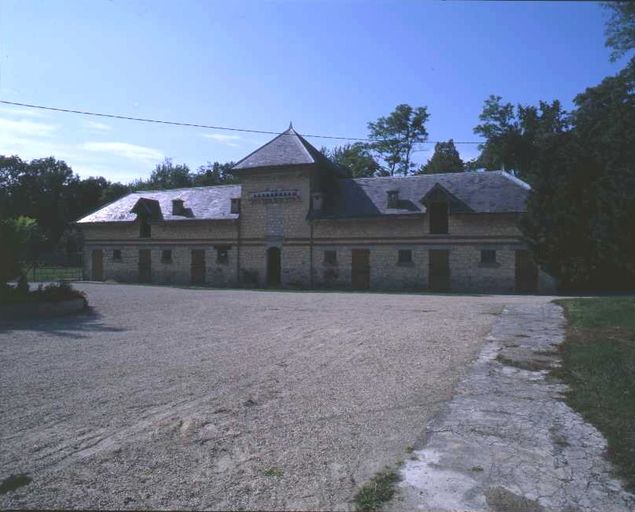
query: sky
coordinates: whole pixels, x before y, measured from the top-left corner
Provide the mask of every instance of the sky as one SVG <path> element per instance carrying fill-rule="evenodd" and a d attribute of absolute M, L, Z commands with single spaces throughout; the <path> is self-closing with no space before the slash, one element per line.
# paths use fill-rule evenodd
<path fill-rule="evenodd" d="M 183 122 L 281 132 L 292 122 L 298 133 L 366 138 L 368 122 L 390 113 L 400 103 L 429 107 L 428 140 L 479 141 L 473 130 L 486 97 L 494 93 L 513 103 L 535 104 L 540 100 L 558 99 L 569 109 L 575 95 L 621 69 L 625 61 L 611 63 L 604 42 L 605 9 L 593 2 L 464 2 L 343 0 L 225 1 L 96 0 L 72 1 L 0 0 L 0 100 Z M 195 168 L 209 161 L 238 161 L 273 136 L 131 122 L 0 105 L 0 154 L 16 154 L 24 159 L 52 156 L 66 161 L 81 177 L 96 176 L 123 182 L 148 177 L 156 164 L 167 157 Z M 479 154 L 476 145 L 460 145 L 461 156 L 468 160 Z M 421 164 L 433 154 L 432 142 L 414 155 Z M 337 145 L 343 142 L 308 138 L 316 147 Z"/>

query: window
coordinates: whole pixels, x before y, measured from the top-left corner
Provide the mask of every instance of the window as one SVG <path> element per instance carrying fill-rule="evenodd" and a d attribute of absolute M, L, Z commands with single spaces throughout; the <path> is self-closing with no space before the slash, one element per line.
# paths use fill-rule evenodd
<path fill-rule="evenodd" d="M 412 263 L 412 250 L 399 250 L 398 253 L 398 263 L 401 264 L 408 264 Z"/>
<path fill-rule="evenodd" d="M 162 250 L 161 255 L 161 262 L 166 263 L 171 263 L 172 261 L 172 250 Z"/>
<path fill-rule="evenodd" d="M 228 264 L 229 260 L 229 247 L 227 246 L 220 246 L 216 248 L 217 254 L 216 262 L 219 264 Z"/>
<path fill-rule="evenodd" d="M 481 265 L 496 265 L 497 261 L 496 260 L 496 250 L 488 249 L 484 249 L 486 250 L 481 250 Z"/>
<path fill-rule="evenodd" d="M 337 265 L 337 254 L 335 250 L 325 250 L 324 253 L 324 265 Z"/>
<path fill-rule="evenodd" d="M 231 213 L 235 214 L 240 213 L 240 198 L 232 198 L 231 200 L 231 204 L 230 213 Z"/>
<path fill-rule="evenodd" d="M 114 249 L 113 252 L 112 257 L 113 261 L 122 261 L 122 254 L 120 249 Z"/>
<path fill-rule="evenodd" d="M 140 221 L 140 235 L 138 235 L 142 238 L 150 238 L 151 236 L 151 226 L 147 219 L 145 218 L 141 218 Z"/>
<path fill-rule="evenodd" d="M 448 234 L 448 204 L 445 202 L 434 202 L 429 204 L 429 211 L 430 233 L 433 234 Z"/>

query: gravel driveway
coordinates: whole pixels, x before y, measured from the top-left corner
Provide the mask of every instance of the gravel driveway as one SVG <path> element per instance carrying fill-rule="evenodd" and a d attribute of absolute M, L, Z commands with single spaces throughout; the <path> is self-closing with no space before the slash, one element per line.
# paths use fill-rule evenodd
<path fill-rule="evenodd" d="M 453 387 L 479 349 L 492 324 L 506 303 L 545 303 L 546 297 L 466 296 L 196 290 L 161 287 L 86 283 L 78 286 L 88 293 L 94 315 L 0 326 L 0 479 L 27 472 L 33 482 L 0 496 L 0 508 L 217 509 L 349 509 L 353 492 L 377 471 L 405 457 L 405 450 L 423 434 L 427 422 L 452 395 Z"/>

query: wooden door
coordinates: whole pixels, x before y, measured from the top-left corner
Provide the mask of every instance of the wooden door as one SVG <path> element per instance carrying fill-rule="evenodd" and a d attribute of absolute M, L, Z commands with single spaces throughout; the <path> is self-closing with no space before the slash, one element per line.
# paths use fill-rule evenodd
<path fill-rule="evenodd" d="M 92 270 L 91 279 L 94 281 L 104 281 L 103 264 L 103 249 L 92 249 Z"/>
<path fill-rule="evenodd" d="M 538 269 L 533 260 L 529 251 L 527 250 L 515 250 L 515 291 L 521 293 L 532 293 L 536 292 L 538 279 Z"/>
<path fill-rule="evenodd" d="M 193 249 L 191 252 L 191 284 L 197 285 L 201 285 L 205 284 L 206 274 L 205 249 Z"/>
<path fill-rule="evenodd" d="M 267 249 L 267 287 L 275 287 L 281 285 L 281 250 L 277 247 L 271 247 Z"/>
<path fill-rule="evenodd" d="M 139 282 L 143 283 L 147 283 L 151 282 L 151 253 L 150 249 L 140 249 L 139 251 L 138 270 Z"/>
<path fill-rule="evenodd" d="M 429 289 L 432 291 L 450 291 L 450 277 L 449 254 L 449 250 L 429 250 Z"/>
<path fill-rule="evenodd" d="M 352 288 L 360 290 L 369 288 L 370 282 L 370 264 L 369 259 L 370 251 L 367 249 L 352 249 Z"/>

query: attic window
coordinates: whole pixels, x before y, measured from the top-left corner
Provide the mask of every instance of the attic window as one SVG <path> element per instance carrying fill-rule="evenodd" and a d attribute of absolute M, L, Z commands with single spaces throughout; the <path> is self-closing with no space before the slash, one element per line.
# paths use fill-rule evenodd
<path fill-rule="evenodd" d="M 241 204 L 240 198 L 231 198 L 231 204 L 230 213 L 235 214 L 241 213 L 240 212 L 240 202 Z"/>
<path fill-rule="evenodd" d="M 448 234 L 448 202 L 431 202 L 428 207 L 429 217 L 430 234 Z"/>
<path fill-rule="evenodd" d="M 387 191 L 387 208 L 396 208 L 398 207 L 399 199 L 399 191 L 397 190 L 391 190 Z"/>

